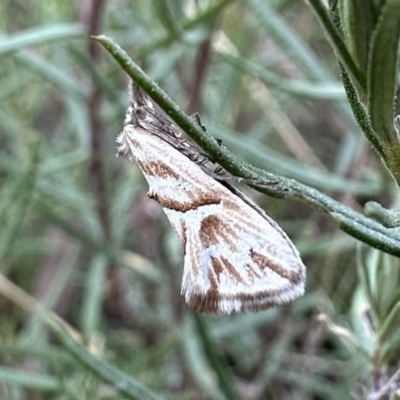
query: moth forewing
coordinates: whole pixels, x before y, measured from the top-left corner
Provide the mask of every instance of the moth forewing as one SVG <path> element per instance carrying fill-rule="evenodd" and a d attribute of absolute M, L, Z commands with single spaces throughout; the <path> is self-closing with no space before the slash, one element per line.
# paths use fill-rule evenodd
<path fill-rule="evenodd" d="M 149 101 L 141 91 L 128 110 L 124 128 L 117 140 L 119 154 L 127 154 L 137 162 L 149 185 L 149 197 L 159 202 L 172 225 L 176 230 L 184 248 L 184 267 L 182 283 L 182 293 L 191 308 L 200 312 L 229 314 L 233 312 L 256 311 L 290 302 L 304 293 L 305 269 L 297 250 L 289 238 L 279 226 L 242 193 L 216 180 L 201 167 L 193 161 L 193 147 L 189 144 L 185 145 L 173 125 L 166 125 L 164 120 L 145 102 Z M 145 112 L 136 110 L 145 104 Z M 190 157 L 184 154 L 185 150 L 191 152 Z"/>

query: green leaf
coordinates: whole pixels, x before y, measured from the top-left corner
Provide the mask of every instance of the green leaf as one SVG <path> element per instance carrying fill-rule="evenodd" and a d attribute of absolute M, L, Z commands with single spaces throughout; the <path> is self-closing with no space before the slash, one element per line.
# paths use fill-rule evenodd
<path fill-rule="evenodd" d="M 345 98 L 345 93 L 341 84 L 333 81 L 326 81 L 322 83 L 316 82 L 309 80 L 301 80 L 284 78 L 256 63 L 249 61 L 242 57 L 238 57 L 220 52 L 215 53 L 221 60 L 225 61 L 240 70 L 248 74 L 257 78 L 264 83 L 275 87 L 278 89 L 296 96 L 303 97 L 329 99 L 341 99 Z"/>
<path fill-rule="evenodd" d="M 360 0 L 339 0 L 338 8 L 340 15 L 341 25 L 345 36 L 345 40 L 350 53 L 357 64 L 358 68 L 362 68 L 367 65 L 368 59 L 369 46 L 370 38 L 376 23 L 376 18 L 373 7 L 370 1 Z"/>
<path fill-rule="evenodd" d="M 31 146 L 31 150 L 30 159 L 26 168 L 17 179 L 16 183 L 12 182 L 9 186 L 9 192 L 6 196 L 3 191 L 3 197 L 0 206 L 0 223 L 1 227 L 0 254 L 0 263 L 8 252 L 17 236 L 18 231 L 24 217 L 32 196 L 33 191 L 35 187 L 39 158 L 39 140 L 33 139 Z"/>
<path fill-rule="evenodd" d="M 219 357 L 217 352 L 212 341 L 209 336 L 203 319 L 200 315 L 193 313 L 193 318 L 197 329 L 198 335 L 202 343 L 204 352 L 211 368 L 213 369 L 218 380 L 221 391 L 225 394 L 226 398 L 231 400 L 240 399 L 234 387 L 232 379 L 228 365 Z"/>
<path fill-rule="evenodd" d="M 54 391 L 59 390 L 60 384 L 59 380 L 49 375 L 41 374 L 33 374 L 32 371 L 22 372 L 21 370 L 3 367 L 0 367 L 0 382 L 10 385 L 16 385 L 23 386 L 42 391 Z"/>
<path fill-rule="evenodd" d="M 371 126 L 371 122 L 366 111 L 364 106 L 360 100 L 359 96 L 357 95 L 357 91 L 345 69 L 343 65 L 339 62 L 339 70 L 343 81 L 343 85 L 347 95 L 351 109 L 358 124 L 362 130 L 365 136 L 369 141 L 372 145 L 383 161 L 386 163 L 386 156 L 384 150 L 375 133 Z"/>
<path fill-rule="evenodd" d="M 388 0 L 379 17 L 379 21 L 376 29 L 374 32 L 371 44 L 370 58 L 368 68 L 368 107 L 372 126 L 376 134 L 379 138 L 381 142 L 392 145 L 399 142 L 394 127 L 394 100 L 398 67 L 398 54 L 400 34 L 400 0 Z M 396 151 L 400 151 L 398 147 Z"/>
<path fill-rule="evenodd" d="M 130 399 L 151 400 L 162 400 L 163 397 L 155 393 L 133 378 L 125 374 L 116 368 L 97 357 L 93 356 L 89 351 L 70 336 L 69 334 L 59 323 L 52 319 L 48 318 L 46 322 L 47 326 L 57 337 L 65 348 L 83 365 L 88 368 L 101 379 L 111 384 L 117 390 L 128 398 Z"/>
<path fill-rule="evenodd" d="M 102 256 L 97 256 L 92 259 L 88 269 L 86 280 L 86 289 L 84 294 L 81 317 L 81 324 L 83 328 L 85 338 L 90 338 L 95 333 L 99 326 L 100 321 L 101 309 L 103 298 L 104 285 L 107 259 Z"/>
<path fill-rule="evenodd" d="M 67 39 L 77 37 L 84 37 L 84 30 L 79 24 L 54 24 L 54 25 L 31 29 L 13 35 L 8 37 L 2 37 L 0 45 L 0 56 L 3 55 L 18 51 L 30 45 L 35 45 L 52 41 L 60 41 L 60 39 Z"/>

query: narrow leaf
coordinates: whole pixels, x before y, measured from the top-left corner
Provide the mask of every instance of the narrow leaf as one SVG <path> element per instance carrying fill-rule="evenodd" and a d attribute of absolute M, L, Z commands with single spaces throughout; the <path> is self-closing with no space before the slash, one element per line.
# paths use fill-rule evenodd
<path fill-rule="evenodd" d="M 393 107 L 398 67 L 398 54 L 400 34 L 400 0 L 388 0 L 380 15 L 378 24 L 373 36 L 371 44 L 371 51 L 368 69 L 368 106 L 372 127 L 380 139 L 381 143 L 391 144 L 398 143 L 397 135 L 394 128 L 394 116 Z"/>
<path fill-rule="evenodd" d="M 70 336 L 66 330 L 57 322 L 49 318 L 47 321 L 47 326 L 57 337 L 63 345 L 80 363 L 88 368 L 95 373 L 98 377 L 114 386 L 116 390 L 130 399 L 151 400 L 162 400 L 163 398 L 146 387 L 141 383 L 100 359 L 91 354 L 89 351 Z"/>
<path fill-rule="evenodd" d="M 376 17 L 371 2 L 363 0 L 339 0 L 339 10 L 341 17 L 340 19 L 344 34 L 346 43 L 350 53 L 357 64 L 358 68 L 364 68 L 368 61 L 369 44 L 372 33 L 376 23 Z"/>

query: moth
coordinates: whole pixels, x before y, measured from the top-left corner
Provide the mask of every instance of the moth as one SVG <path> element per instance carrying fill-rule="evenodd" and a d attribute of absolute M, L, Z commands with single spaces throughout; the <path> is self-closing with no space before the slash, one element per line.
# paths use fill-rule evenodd
<path fill-rule="evenodd" d="M 179 237 L 184 249 L 184 265 L 181 292 L 190 308 L 197 312 L 223 314 L 261 310 L 286 304 L 303 295 L 306 275 L 305 267 L 295 246 L 278 224 L 241 192 L 226 182 L 223 175 L 207 167 L 208 157 L 195 145 L 183 137 L 181 130 L 156 110 L 153 102 L 134 82 L 131 86 L 131 103 L 127 110 L 123 128 L 117 139 L 117 155 L 126 155 L 137 163 L 149 185 L 148 198 L 158 201 Z"/>

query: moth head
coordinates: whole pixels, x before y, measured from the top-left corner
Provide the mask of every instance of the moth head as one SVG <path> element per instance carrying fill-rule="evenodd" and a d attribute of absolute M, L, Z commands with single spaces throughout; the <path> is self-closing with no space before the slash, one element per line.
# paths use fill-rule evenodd
<path fill-rule="evenodd" d="M 129 89 L 131 102 L 131 106 L 135 109 L 142 108 L 152 111 L 154 110 L 154 107 L 152 102 L 148 96 L 135 82 L 131 81 L 130 84 Z"/>
<path fill-rule="evenodd" d="M 139 106 L 133 110 L 133 112 L 138 120 L 145 119 L 147 115 L 147 111 L 145 107 L 143 106 Z"/>
<path fill-rule="evenodd" d="M 136 126 L 140 125 L 140 121 L 144 121 L 149 113 L 149 112 L 148 108 L 142 105 L 139 105 L 136 100 L 131 100 L 131 103 L 126 112 L 124 123 L 126 125 L 132 125 Z"/>

